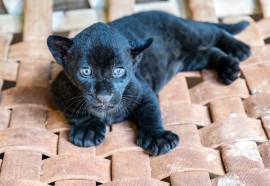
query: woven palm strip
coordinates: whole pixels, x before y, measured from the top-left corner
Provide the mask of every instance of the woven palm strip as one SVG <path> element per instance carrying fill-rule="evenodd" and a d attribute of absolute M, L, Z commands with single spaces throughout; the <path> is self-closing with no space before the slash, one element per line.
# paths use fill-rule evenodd
<path fill-rule="evenodd" d="M 171 186 L 189 185 L 193 186 L 230 185 L 270 185 L 270 179 L 270 68 L 270 47 L 263 42 L 270 35 L 269 2 L 265 0 L 261 0 L 264 18 L 257 23 L 248 16 L 224 18 L 223 22 L 234 22 L 245 19 L 250 22 L 249 28 L 236 37 L 251 45 L 253 54 L 250 58 L 241 64 L 242 76 L 228 87 L 217 82 L 214 74 L 210 71 L 180 73 L 162 90 L 159 96 L 165 128 L 172 130 L 181 137 L 180 145 L 168 154 L 152 158 L 136 145 L 136 132 L 132 123 L 127 121 L 112 126 L 108 131 L 105 142 L 97 147 L 81 148 L 72 145 L 68 140 L 70 126 L 52 104 L 49 93 L 49 85 L 59 70 L 46 46 L 46 38 L 51 32 L 52 0 L 26 0 L 24 13 L 23 42 L 10 45 L 12 38 L 11 34 L 0 34 L 0 152 L 4 155 L 1 159 L 0 186 L 42 186 L 50 184 L 57 186 L 94 186 L 98 183 L 108 186 Z M 190 0 L 190 6 L 194 20 L 217 21 L 213 1 Z M 120 1 L 116 0 L 108 0 L 108 21 L 132 13 L 135 9 L 133 0 Z M 164 5 L 165 9 L 176 11 L 174 1 L 170 1 Z M 191 88 L 187 85 L 192 77 L 202 81 Z M 16 86 L 4 90 L 2 87 L 6 87 L 7 82 L 16 82 Z"/>

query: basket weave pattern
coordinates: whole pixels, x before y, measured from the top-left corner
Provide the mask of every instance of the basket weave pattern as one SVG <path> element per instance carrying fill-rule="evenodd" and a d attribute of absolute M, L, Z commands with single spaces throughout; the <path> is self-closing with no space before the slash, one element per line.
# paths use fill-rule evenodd
<path fill-rule="evenodd" d="M 199 72 L 189 72 L 179 73 L 161 92 L 159 97 L 165 128 L 173 131 L 179 135 L 181 139 L 180 145 L 169 153 L 156 157 L 150 157 L 141 148 L 136 145 L 136 130 L 132 123 L 128 121 L 111 126 L 108 130 L 105 142 L 99 146 L 88 148 L 80 148 L 73 145 L 68 141 L 68 137 L 70 126 L 52 104 L 49 92 L 49 84 L 59 71 L 46 45 L 47 36 L 52 33 L 51 25 L 52 19 L 52 0 L 25 0 L 23 38 L 22 42 L 11 45 L 12 34 L 0 34 L 0 152 L 4 154 L 1 163 L 0 186 L 44 186 L 52 183 L 56 186 L 95 186 L 98 182 L 105 186 L 173 186 L 188 185 L 192 186 L 231 185 L 270 185 L 270 46 L 263 42 L 270 34 L 270 3 L 266 0 L 261 0 L 264 18 L 257 22 L 247 16 L 224 18 L 223 21 L 229 23 L 245 19 L 250 22 L 250 26 L 243 32 L 235 37 L 249 44 L 252 48 L 252 56 L 241 64 L 242 76 L 232 84 L 228 86 L 218 83 L 212 72 L 207 70 Z M 190 0 L 190 8 L 194 20 L 217 21 L 212 0 Z M 110 0 L 108 4 L 108 20 L 112 20 L 135 10 L 131 1 Z M 203 79 L 201 83 L 189 88 L 187 81 L 191 78 Z M 16 82 L 16 87 L 3 90 L 5 80 Z"/>

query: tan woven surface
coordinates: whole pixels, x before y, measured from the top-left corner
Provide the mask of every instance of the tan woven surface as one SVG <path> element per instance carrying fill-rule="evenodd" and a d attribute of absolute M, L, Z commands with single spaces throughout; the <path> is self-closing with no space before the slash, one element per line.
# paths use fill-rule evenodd
<path fill-rule="evenodd" d="M 241 64 L 242 77 L 229 86 L 222 85 L 216 81 L 215 76 L 212 72 L 205 70 L 201 72 L 181 73 L 174 78 L 161 92 L 159 96 L 165 128 L 172 130 L 180 136 L 181 140 L 180 145 L 168 154 L 156 157 L 150 157 L 140 148 L 136 144 L 136 131 L 133 124 L 127 121 L 108 128 L 105 142 L 97 147 L 80 148 L 73 145 L 67 140 L 70 126 L 59 112 L 53 107 L 48 90 L 51 81 L 59 71 L 48 50 L 45 42 L 48 35 L 52 33 L 51 26 L 52 0 L 26 0 L 24 17 L 23 38 L 22 42 L 10 45 L 12 38 L 12 34 L 0 34 L 0 152 L 4 154 L 1 160 L 0 186 L 42 186 L 50 184 L 57 186 L 93 186 L 100 182 L 105 186 L 176 186 L 245 185 L 270 185 L 270 47 L 264 43 L 264 39 L 270 36 L 270 6 L 268 0 L 261 0 L 264 18 L 257 23 L 247 16 L 225 18 L 223 22 L 233 22 L 244 19 L 251 23 L 247 30 L 236 37 L 251 45 L 253 53 L 251 57 Z M 217 21 L 212 0 L 190 0 L 190 6 L 195 20 Z M 119 0 L 110 0 L 108 6 L 108 21 L 134 11 L 134 1 L 128 0 L 121 4 Z M 203 80 L 194 86 L 188 87 L 190 77 Z M 16 82 L 16 86 L 8 89 L 3 89 L 9 81 Z"/>

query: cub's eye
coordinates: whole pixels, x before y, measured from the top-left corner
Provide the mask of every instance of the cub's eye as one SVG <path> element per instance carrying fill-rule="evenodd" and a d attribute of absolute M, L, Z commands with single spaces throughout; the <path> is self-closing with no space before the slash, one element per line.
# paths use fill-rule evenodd
<path fill-rule="evenodd" d="M 126 70 L 124 68 L 118 67 L 120 68 L 115 68 L 113 72 L 113 77 L 117 78 L 122 77 L 125 75 Z"/>
<path fill-rule="evenodd" d="M 80 72 L 83 77 L 87 77 L 91 75 L 91 73 L 92 73 L 90 68 L 83 68 L 79 70 L 81 71 Z"/>

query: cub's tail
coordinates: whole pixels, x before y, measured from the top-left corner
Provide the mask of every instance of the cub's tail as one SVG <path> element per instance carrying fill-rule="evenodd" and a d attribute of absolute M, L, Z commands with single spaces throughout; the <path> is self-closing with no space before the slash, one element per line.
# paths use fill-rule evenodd
<path fill-rule="evenodd" d="M 242 21 L 234 24 L 226 24 L 222 23 L 214 24 L 213 22 L 212 26 L 213 25 L 227 31 L 228 32 L 232 34 L 237 34 L 244 30 L 249 24 L 250 23 L 246 21 Z"/>

